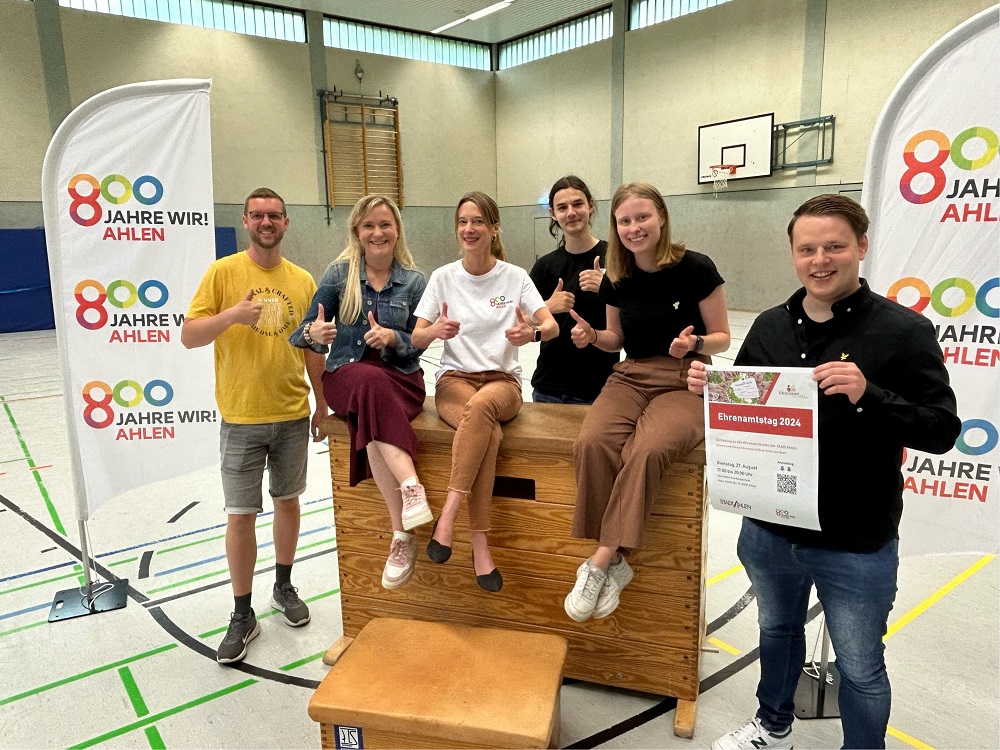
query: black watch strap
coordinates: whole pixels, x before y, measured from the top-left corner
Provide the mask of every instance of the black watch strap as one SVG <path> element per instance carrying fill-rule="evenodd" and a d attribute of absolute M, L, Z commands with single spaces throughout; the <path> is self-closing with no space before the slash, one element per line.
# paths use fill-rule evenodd
<path fill-rule="evenodd" d="M 541 339 L 542 335 L 541 329 L 534 329 L 534 334 L 533 338 L 534 342 L 541 342 L 542 338 Z"/>
<path fill-rule="evenodd" d="M 701 335 L 696 336 L 696 340 L 694 348 L 694 352 L 697 353 L 701 352 L 704 346 L 704 339 Z"/>

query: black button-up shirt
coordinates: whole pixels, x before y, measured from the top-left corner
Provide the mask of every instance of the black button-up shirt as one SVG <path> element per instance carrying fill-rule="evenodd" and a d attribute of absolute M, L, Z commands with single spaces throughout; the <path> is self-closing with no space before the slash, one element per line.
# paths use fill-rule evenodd
<path fill-rule="evenodd" d="M 903 478 L 900 471 L 903 447 L 939 454 L 952 449 L 962 426 L 956 412 L 956 400 L 931 321 L 871 291 L 863 278 L 859 290 L 833 305 L 833 318 L 820 324 L 808 319 L 802 307 L 805 290 L 800 288 L 785 304 L 761 313 L 751 328 L 734 363 L 740 366 L 798 366 L 812 368 L 830 361 L 854 361 L 867 380 L 866 391 L 856 405 L 845 394 L 819 395 L 818 435 L 819 473 L 818 501 L 821 532 L 761 522 L 763 526 L 795 543 L 840 550 L 861 552 L 874 551 L 896 536 L 901 515 Z"/>

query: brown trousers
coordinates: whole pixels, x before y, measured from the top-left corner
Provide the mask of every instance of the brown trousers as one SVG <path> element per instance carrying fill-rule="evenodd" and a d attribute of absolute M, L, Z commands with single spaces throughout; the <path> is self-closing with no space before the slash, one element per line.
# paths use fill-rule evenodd
<path fill-rule="evenodd" d="M 451 474 L 448 488 L 468 496 L 470 531 L 488 531 L 490 527 L 490 515 L 497 456 L 502 436 L 501 422 L 509 421 L 517 415 L 522 405 L 521 384 L 519 379 L 511 374 L 500 372 L 467 373 L 449 370 L 439 378 L 435 387 L 435 401 L 438 413 L 444 421 L 457 430 L 453 441 Z"/>
<path fill-rule="evenodd" d="M 642 547 L 644 523 L 651 513 L 665 471 L 672 461 L 689 453 L 704 437 L 703 399 L 687 390 L 686 378 L 690 361 L 667 356 L 625 360 L 617 364 L 602 391 L 587 413 L 574 449 L 577 492 L 572 537 L 596 539 L 601 546 L 633 549 Z"/>

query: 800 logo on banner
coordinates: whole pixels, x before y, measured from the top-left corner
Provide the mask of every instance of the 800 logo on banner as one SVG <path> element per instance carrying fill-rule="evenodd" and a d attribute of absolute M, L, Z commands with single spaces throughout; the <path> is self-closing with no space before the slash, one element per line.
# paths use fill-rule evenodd
<path fill-rule="evenodd" d="M 113 387 L 102 381 L 90 381 L 82 388 L 82 396 L 86 405 L 83 411 L 83 418 L 87 425 L 96 429 L 102 429 L 112 425 L 115 417 L 113 403 L 123 408 L 132 408 L 144 401 L 153 406 L 160 407 L 167 405 L 172 401 L 174 394 L 172 386 L 164 380 L 157 379 L 148 382 L 145 387 L 133 380 L 122 380 Z M 94 398 L 93 391 L 97 391 L 102 394 L 100 398 Z"/>
<path fill-rule="evenodd" d="M 942 131 L 930 129 L 921 131 L 910 138 L 903 150 L 903 160 L 907 168 L 901 177 L 899 187 L 900 193 L 904 199 L 913 204 L 926 204 L 940 197 L 946 185 L 946 176 L 941 166 L 950 158 L 955 166 L 964 171 L 978 170 L 990 164 L 1000 151 L 1000 139 L 994 131 L 986 127 L 976 126 L 962 131 L 951 142 Z M 985 144 L 985 151 L 974 159 L 966 156 L 964 149 L 972 139 L 981 139 Z M 937 152 L 932 158 L 923 161 L 917 158 L 916 150 L 926 141 L 937 145 Z M 912 183 L 922 175 L 927 175 L 932 181 L 931 188 L 924 193 L 917 193 Z M 927 177 L 917 181 L 926 183 Z"/>
<path fill-rule="evenodd" d="M 160 201 L 164 193 L 162 183 L 155 176 L 144 175 L 132 182 L 121 174 L 112 174 L 99 181 L 90 174 L 82 173 L 73 176 L 68 183 L 67 190 L 72 200 L 69 209 L 70 216 L 77 224 L 87 227 L 95 225 L 101 220 L 103 213 L 102 207 L 98 202 L 98 196 L 113 205 L 121 205 L 133 198 L 140 203 L 147 206 L 154 205 Z M 90 185 L 90 191 L 82 195 L 78 189 L 81 184 Z M 152 188 L 152 195 L 144 195 L 142 188 L 148 186 Z M 111 189 L 114 184 L 122 191 L 116 196 Z"/>
<path fill-rule="evenodd" d="M 162 307 L 168 300 L 169 295 L 166 285 L 158 280 L 152 279 L 142 282 L 137 288 L 132 282 L 120 279 L 111 282 L 107 287 L 94 279 L 86 279 L 79 282 L 75 288 L 74 293 L 78 306 L 76 312 L 77 321 L 84 329 L 95 330 L 102 328 L 108 321 L 108 313 L 104 305 L 108 301 L 112 306 L 122 309 L 130 308 L 138 301 L 148 308 L 154 309 Z M 88 290 L 96 291 L 96 298 L 89 301 L 85 295 Z M 86 315 L 89 311 L 97 315 L 97 320 L 87 320 Z M 123 300 L 119 298 L 118 291 L 123 289 L 128 296 Z M 148 293 L 154 289 L 158 294 L 152 296 Z"/>

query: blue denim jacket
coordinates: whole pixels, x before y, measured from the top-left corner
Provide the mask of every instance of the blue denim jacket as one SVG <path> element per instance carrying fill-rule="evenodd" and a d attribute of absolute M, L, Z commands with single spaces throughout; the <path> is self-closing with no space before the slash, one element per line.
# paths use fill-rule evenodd
<path fill-rule="evenodd" d="M 310 346 L 304 340 L 303 329 L 317 318 L 319 304 L 323 305 L 327 322 L 338 314 L 348 268 L 347 261 L 333 262 L 328 266 L 302 323 L 289 338 L 290 343 L 299 348 L 309 348 L 318 353 L 325 354 L 329 351 L 325 370 L 330 371 L 360 360 L 365 352 L 364 334 L 370 329 L 367 312 L 374 309 L 380 326 L 395 329 L 397 346 L 384 348 L 380 353 L 384 362 L 406 374 L 415 373 L 420 367 L 419 358 L 423 350 L 416 349 L 411 345 L 410 335 L 416 323 L 414 312 L 425 290 L 427 280 L 420 271 L 403 269 L 394 259 L 391 269 L 389 281 L 381 291 L 376 292 L 367 280 L 366 271 L 363 265 L 360 272 L 362 287 L 361 314 L 358 321 L 349 323 L 336 319 L 337 335 L 331 347 L 318 344 Z"/>

